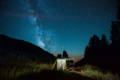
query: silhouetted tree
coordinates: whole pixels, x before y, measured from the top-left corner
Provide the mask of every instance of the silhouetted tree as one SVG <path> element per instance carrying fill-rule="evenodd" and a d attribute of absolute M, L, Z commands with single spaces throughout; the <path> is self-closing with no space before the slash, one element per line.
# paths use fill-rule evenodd
<path fill-rule="evenodd" d="M 111 37 L 112 42 L 111 45 L 111 49 L 112 51 L 111 52 L 115 54 L 113 55 L 120 55 L 120 21 L 115 21 L 117 22 L 113 22 L 112 24 Z"/>
<path fill-rule="evenodd" d="M 101 41 L 99 38 L 99 36 L 98 38 L 95 34 L 90 40 L 88 45 L 85 50 L 85 57 L 96 56 L 101 56 L 108 55 L 107 52 L 108 54 L 109 43 L 105 35 L 102 35 Z"/>
<path fill-rule="evenodd" d="M 96 35 L 92 35 L 94 36 L 90 38 L 92 39 L 89 40 L 89 43 L 85 50 L 85 57 L 88 57 L 98 55 L 99 50 L 100 46 L 100 40 L 98 36 Z"/>
<path fill-rule="evenodd" d="M 120 22 L 119 21 L 117 22 L 113 22 L 112 24 L 111 37 L 112 43 L 115 43 L 119 41 L 120 39 Z"/>
<path fill-rule="evenodd" d="M 90 56 L 90 47 L 88 45 L 85 49 L 85 55 L 84 53 L 85 58 Z"/>
<path fill-rule="evenodd" d="M 111 32 L 111 42 L 112 42 L 109 49 L 110 49 L 109 52 L 111 55 L 112 53 L 112 63 L 113 61 L 112 65 L 116 65 L 118 66 L 114 66 L 112 67 L 118 71 L 120 66 L 120 63 L 117 61 L 120 61 L 120 0 L 116 0 L 118 1 L 118 3 L 117 1 L 118 5 L 117 9 L 118 7 L 117 16 L 117 21 L 113 21 L 112 24 L 111 29 L 112 27 Z"/>
<path fill-rule="evenodd" d="M 63 58 L 68 58 L 68 54 L 67 51 L 64 50 L 63 53 Z"/>
<path fill-rule="evenodd" d="M 100 50 L 101 56 L 106 56 L 110 55 L 108 50 L 109 50 L 110 47 L 108 46 L 110 46 L 108 41 L 105 35 L 102 35 L 102 37 L 100 41 Z"/>
<path fill-rule="evenodd" d="M 109 43 L 105 35 L 103 33 L 101 40 L 101 44 L 104 48 L 105 47 L 109 45 Z"/>
<path fill-rule="evenodd" d="M 120 71 L 120 63 L 117 61 L 120 61 L 120 0 L 118 0 L 118 8 L 117 17 L 117 21 L 112 22 L 111 31 L 111 41 L 110 45 L 105 35 L 102 35 L 101 41 L 95 34 L 94 36 L 90 38 L 89 43 L 85 49 L 85 58 L 78 62 L 77 65 L 91 64 L 102 68 L 104 69 L 108 69 L 114 71 Z"/>
<path fill-rule="evenodd" d="M 62 56 L 63 55 L 59 54 L 58 53 L 57 58 L 62 58 Z"/>
<path fill-rule="evenodd" d="M 118 6 L 117 15 L 117 19 L 120 20 L 120 0 L 116 0 L 119 2 L 117 2 L 118 4 L 117 8 Z"/>
<path fill-rule="evenodd" d="M 105 35 L 102 36 L 101 41 L 97 35 L 93 35 L 90 40 L 88 45 L 85 50 L 85 57 L 82 61 L 83 64 L 87 63 L 85 64 L 90 64 L 98 66 L 105 66 L 103 64 L 105 63 L 102 63 L 106 61 L 104 61 L 105 59 L 105 57 L 104 56 L 108 54 L 108 47 L 109 45 Z"/>

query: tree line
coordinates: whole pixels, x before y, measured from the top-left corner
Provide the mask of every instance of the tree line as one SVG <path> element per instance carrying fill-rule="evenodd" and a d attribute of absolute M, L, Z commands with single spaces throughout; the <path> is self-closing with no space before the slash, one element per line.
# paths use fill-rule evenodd
<path fill-rule="evenodd" d="M 106 35 L 102 35 L 102 36 L 100 39 L 97 35 L 93 35 L 90 39 L 88 44 L 85 49 L 84 59 L 83 59 L 75 64 L 78 66 L 86 64 L 90 64 L 101 67 L 107 69 L 116 70 L 114 69 L 118 70 L 120 66 L 120 62 L 119 64 L 120 58 L 120 22 L 119 20 L 117 21 L 112 22 L 111 31 L 110 41 L 107 40 Z"/>

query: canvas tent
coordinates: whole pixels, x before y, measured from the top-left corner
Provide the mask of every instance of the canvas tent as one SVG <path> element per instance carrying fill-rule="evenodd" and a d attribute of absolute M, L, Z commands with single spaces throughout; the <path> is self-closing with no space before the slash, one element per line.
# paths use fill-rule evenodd
<path fill-rule="evenodd" d="M 57 70 L 62 70 L 66 69 L 66 59 L 62 58 L 64 59 L 57 59 Z"/>
<path fill-rule="evenodd" d="M 70 61 L 75 61 L 73 59 L 69 58 L 57 58 L 56 63 L 57 70 L 64 70 L 70 65 Z M 73 65 L 73 62 L 72 63 Z"/>

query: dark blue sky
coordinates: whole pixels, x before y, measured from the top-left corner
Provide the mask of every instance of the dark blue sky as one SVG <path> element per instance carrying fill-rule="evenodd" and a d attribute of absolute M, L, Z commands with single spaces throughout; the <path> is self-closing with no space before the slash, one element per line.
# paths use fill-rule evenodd
<path fill-rule="evenodd" d="M 66 50 L 71 54 L 76 54 L 74 55 L 82 54 L 84 53 L 84 49 L 88 43 L 88 42 L 90 38 L 93 34 L 97 34 L 99 36 L 103 35 L 101 34 L 106 34 L 109 40 L 110 35 L 111 23 L 116 18 L 117 4 L 116 0 L 1 0 L 0 5 L 0 34 L 4 34 L 15 38 L 20 39 L 27 41 L 28 41 L 45 49 L 51 52 L 60 53 L 65 49 Z"/>

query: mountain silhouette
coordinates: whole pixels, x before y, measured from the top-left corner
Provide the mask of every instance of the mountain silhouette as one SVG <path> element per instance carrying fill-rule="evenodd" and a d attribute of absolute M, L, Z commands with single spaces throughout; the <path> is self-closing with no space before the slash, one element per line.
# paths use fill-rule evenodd
<path fill-rule="evenodd" d="M 33 61 L 44 62 L 42 63 L 46 62 L 49 63 L 54 61 L 55 59 L 55 57 L 50 53 L 37 46 L 36 46 L 31 43 L 21 40 L 19 40 L 12 38 L 9 37 L 4 35 L 0 35 L 0 60 L 18 60 L 29 61 Z"/>

